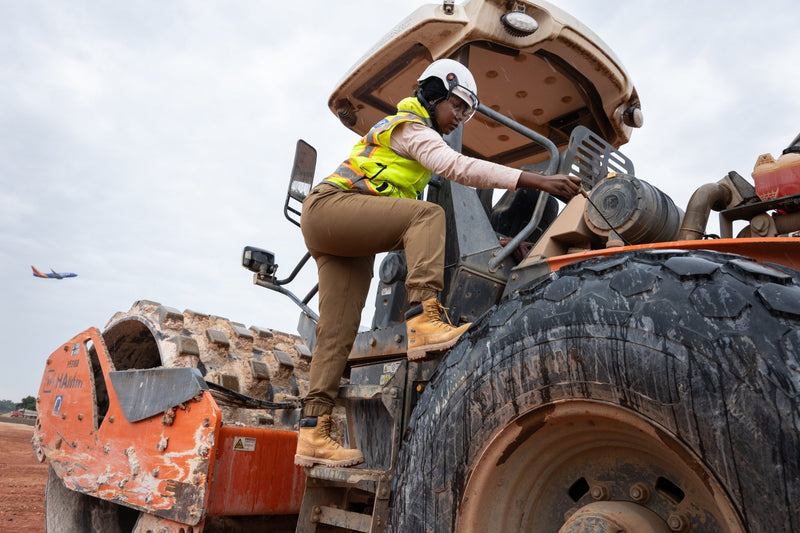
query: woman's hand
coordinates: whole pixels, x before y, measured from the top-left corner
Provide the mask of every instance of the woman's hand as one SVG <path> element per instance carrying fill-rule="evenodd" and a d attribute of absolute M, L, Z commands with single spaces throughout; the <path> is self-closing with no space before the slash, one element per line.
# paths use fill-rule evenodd
<path fill-rule="evenodd" d="M 555 196 L 569 199 L 576 195 L 580 191 L 581 179 L 577 177 L 562 174 L 544 175 L 531 172 L 523 171 L 517 183 L 517 188 L 534 189 L 541 190 Z"/>

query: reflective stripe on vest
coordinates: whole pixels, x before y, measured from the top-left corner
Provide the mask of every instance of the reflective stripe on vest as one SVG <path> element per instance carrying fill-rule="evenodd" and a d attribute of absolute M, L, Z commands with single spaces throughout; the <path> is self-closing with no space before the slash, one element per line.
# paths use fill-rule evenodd
<path fill-rule="evenodd" d="M 327 180 L 346 190 L 355 188 L 370 194 L 396 197 L 415 198 L 421 194 L 430 179 L 431 173 L 417 161 L 402 157 L 390 149 L 391 132 L 400 124 L 413 121 L 430 127 L 430 120 L 427 113 L 415 97 L 403 99 L 398 105 L 398 113 L 381 120 L 352 148 L 349 159 L 345 160 Z"/>

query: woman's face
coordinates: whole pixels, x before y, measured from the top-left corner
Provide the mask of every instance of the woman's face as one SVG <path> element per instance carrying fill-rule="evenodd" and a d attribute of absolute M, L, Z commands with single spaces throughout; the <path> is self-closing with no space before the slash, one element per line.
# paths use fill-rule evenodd
<path fill-rule="evenodd" d="M 455 130 L 465 117 L 468 111 L 468 107 L 466 103 L 457 96 L 452 96 L 448 99 L 443 101 L 436 106 L 435 111 L 435 118 L 440 134 L 448 134 Z"/>

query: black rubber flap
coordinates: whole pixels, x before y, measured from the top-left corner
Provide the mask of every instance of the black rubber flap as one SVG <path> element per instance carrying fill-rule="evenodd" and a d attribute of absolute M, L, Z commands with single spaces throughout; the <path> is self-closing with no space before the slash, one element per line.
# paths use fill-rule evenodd
<path fill-rule="evenodd" d="M 189 400 L 208 388 L 199 370 L 195 368 L 155 368 L 151 369 L 116 371 L 110 372 L 110 377 L 125 417 L 130 422 L 136 422 L 163 412 L 170 408 Z"/>

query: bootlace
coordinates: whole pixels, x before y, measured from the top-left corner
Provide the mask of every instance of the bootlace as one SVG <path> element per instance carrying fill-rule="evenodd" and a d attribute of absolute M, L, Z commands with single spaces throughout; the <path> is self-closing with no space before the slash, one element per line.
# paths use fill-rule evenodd
<path fill-rule="evenodd" d="M 335 421 L 330 417 L 323 419 L 320 417 L 318 420 L 318 429 L 321 435 L 328 441 L 337 447 L 342 447 L 332 436 L 332 432 L 335 431 L 336 427 Z"/>
<path fill-rule="evenodd" d="M 448 325 L 453 326 L 447 312 L 448 308 L 442 305 L 438 300 L 434 300 L 433 304 L 426 310 L 430 320 L 442 322 L 442 316 L 444 316 L 445 320 Z"/>

